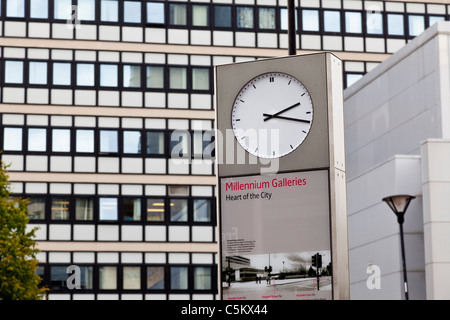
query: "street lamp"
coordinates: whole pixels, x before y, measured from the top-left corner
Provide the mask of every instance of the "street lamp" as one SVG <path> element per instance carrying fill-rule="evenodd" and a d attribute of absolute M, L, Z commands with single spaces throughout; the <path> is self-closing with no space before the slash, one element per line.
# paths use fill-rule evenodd
<path fill-rule="evenodd" d="M 393 196 L 389 196 L 382 199 L 384 201 L 385 201 L 392 210 L 396 215 L 400 227 L 401 245 L 402 257 L 403 267 L 404 285 L 405 299 L 409 300 L 408 292 L 406 267 L 405 256 L 404 242 L 403 229 L 404 215 L 408 207 L 411 200 L 415 198 L 415 196 L 407 195 L 395 195 Z"/>

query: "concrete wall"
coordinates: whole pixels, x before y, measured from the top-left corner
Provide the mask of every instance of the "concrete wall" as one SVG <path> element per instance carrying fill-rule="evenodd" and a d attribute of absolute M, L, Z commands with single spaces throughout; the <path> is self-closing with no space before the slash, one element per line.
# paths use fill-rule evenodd
<path fill-rule="evenodd" d="M 410 299 L 450 299 L 450 277 L 447 272 L 450 266 L 450 171 L 450 142 L 441 138 L 450 139 L 450 22 L 442 22 L 434 25 L 345 91 L 344 98 L 348 203 L 351 292 L 351 299 L 403 299 L 403 280 L 398 222 L 393 212 L 381 199 L 386 196 L 398 194 L 411 194 L 416 196 L 407 211 L 404 225 L 406 254 Z M 366 282 L 369 276 L 366 270 L 370 264 L 379 266 L 381 273 L 381 289 L 368 289 Z"/>
<path fill-rule="evenodd" d="M 450 92 L 448 63 L 450 23 L 446 22 L 434 25 L 345 91 L 344 99 L 345 103 L 345 109 L 347 172 L 348 177 L 352 177 L 385 160 L 397 154 L 420 154 L 420 143 L 428 138 L 443 138 L 444 126 L 446 134 L 450 135 L 450 123 L 445 119 L 450 119 Z"/>
<path fill-rule="evenodd" d="M 450 299 L 450 195 L 450 171 L 449 167 L 450 159 L 450 140 L 436 139 L 429 139 L 422 144 L 423 157 L 422 172 L 424 240 L 427 293 L 427 299 L 442 299 L 446 300 Z"/>
<path fill-rule="evenodd" d="M 347 187 L 349 202 L 348 208 L 351 299 L 404 299 L 403 292 L 403 278 L 399 226 L 395 215 L 392 211 L 381 199 L 386 196 L 401 193 L 417 195 L 421 193 L 421 160 L 419 156 L 396 156 L 358 176 L 349 179 Z M 419 196 L 411 202 L 405 217 L 404 228 L 407 272 L 409 287 L 410 299 L 425 299 L 425 274 L 423 242 L 422 200 Z M 366 272 L 369 265 L 375 265 L 380 267 L 380 289 L 369 289 L 366 283 L 371 274 Z"/>

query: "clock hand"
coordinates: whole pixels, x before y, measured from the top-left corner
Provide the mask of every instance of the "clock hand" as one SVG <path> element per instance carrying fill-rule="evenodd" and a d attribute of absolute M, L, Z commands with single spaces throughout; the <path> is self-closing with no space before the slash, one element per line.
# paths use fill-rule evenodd
<path fill-rule="evenodd" d="M 308 120 L 300 119 L 288 117 L 280 116 L 275 115 L 277 114 L 272 115 L 268 114 L 263 114 L 263 116 L 271 117 L 269 118 L 264 119 L 266 120 L 272 118 L 276 118 L 281 119 L 295 121 L 307 123 L 309 123 L 312 121 Z"/>
<path fill-rule="evenodd" d="M 269 116 L 265 118 L 264 121 L 266 121 L 272 118 L 273 117 L 274 117 L 291 109 L 301 104 L 299 103 L 301 102 L 299 102 L 295 104 L 276 113 L 272 115 L 266 115 Z"/>

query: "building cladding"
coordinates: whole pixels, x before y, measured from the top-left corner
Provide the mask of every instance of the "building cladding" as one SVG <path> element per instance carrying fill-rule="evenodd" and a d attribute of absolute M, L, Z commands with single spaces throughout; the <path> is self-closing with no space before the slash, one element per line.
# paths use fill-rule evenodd
<path fill-rule="evenodd" d="M 212 142 L 211 131 L 214 127 L 214 65 L 287 55 L 287 3 L 281 0 L 164 1 L 70 0 L 0 0 L 0 7 L 0 136 L 1 157 L 8 164 L 14 194 L 30 199 L 30 227 L 39 226 L 36 239 L 41 250 L 39 272 L 50 289 L 49 299 L 218 299 L 218 239 L 214 155 L 207 151 Z M 424 1 L 296 0 L 297 54 L 331 50 L 344 61 L 344 85 L 349 86 L 436 21 L 449 20 L 450 8 L 446 0 Z M 80 266 L 81 289 L 68 290 L 66 269 L 70 265 Z"/>

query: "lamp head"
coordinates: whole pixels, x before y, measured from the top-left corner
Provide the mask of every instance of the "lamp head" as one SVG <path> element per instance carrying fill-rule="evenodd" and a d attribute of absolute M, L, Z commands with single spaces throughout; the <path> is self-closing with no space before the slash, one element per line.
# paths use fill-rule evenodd
<path fill-rule="evenodd" d="M 407 195 L 392 195 L 394 196 L 389 196 L 382 199 L 384 201 L 385 201 L 392 210 L 396 215 L 399 223 L 403 223 L 404 219 L 404 214 L 406 211 L 408 207 L 411 200 L 415 198 L 415 196 Z"/>

